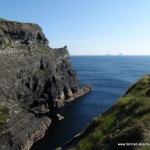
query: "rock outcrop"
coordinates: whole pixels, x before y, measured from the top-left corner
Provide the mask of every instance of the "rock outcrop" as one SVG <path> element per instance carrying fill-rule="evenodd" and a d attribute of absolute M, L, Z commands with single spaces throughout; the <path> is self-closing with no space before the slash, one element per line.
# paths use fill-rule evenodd
<path fill-rule="evenodd" d="M 35 24 L 14 22 L 0 19 L 0 150 L 27 150 L 32 146 L 33 142 L 39 139 L 43 136 L 45 131 L 50 124 L 52 120 L 47 116 L 47 112 L 52 111 L 56 108 L 63 106 L 66 100 L 70 99 L 73 95 L 75 98 L 75 93 L 80 91 L 81 87 L 75 71 L 72 67 L 69 54 L 66 46 L 62 48 L 55 49 L 48 47 L 48 41 L 43 33 L 41 28 Z"/>

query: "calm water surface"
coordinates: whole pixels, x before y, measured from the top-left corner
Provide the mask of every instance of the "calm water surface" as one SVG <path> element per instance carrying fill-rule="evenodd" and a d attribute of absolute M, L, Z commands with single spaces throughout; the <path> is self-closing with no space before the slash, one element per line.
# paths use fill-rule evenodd
<path fill-rule="evenodd" d="M 72 64 L 76 71 L 81 82 L 81 85 L 90 84 L 93 86 L 93 91 L 86 95 L 60 109 L 59 113 L 65 117 L 65 119 L 59 122 L 54 123 L 48 130 L 44 138 L 35 144 L 32 148 L 32 150 L 52 150 L 56 148 L 65 144 L 69 140 L 76 134 L 82 131 L 86 124 L 90 122 L 92 118 L 100 114 L 100 112 L 105 110 L 109 108 L 112 104 L 116 102 L 116 100 L 122 96 L 130 85 L 131 85 L 139 79 L 145 74 L 150 73 L 150 56 L 72 56 Z"/>

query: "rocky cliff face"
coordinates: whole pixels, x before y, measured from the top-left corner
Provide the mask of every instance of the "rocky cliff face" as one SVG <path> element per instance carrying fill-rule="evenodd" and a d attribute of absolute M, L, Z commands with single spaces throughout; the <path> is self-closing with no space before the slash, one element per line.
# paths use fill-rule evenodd
<path fill-rule="evenodd" d="M 60 107 L 64 104 L 65 100 L 69 99 L 72 95 L 80 90 L 80 86 L 79 81 L 74 70 L 71 65 L 70 58 L 68 51 L 66 46 L 62 48 L 57 49 L 53 49 L 48 46 L 48 41 L 44 35 L 41 28 L 35 24 L 22 23 L 9 21 L 0 19 L 0 132 L 0 149 L 5 150 L 11 150 L 22 149 L 27 150 L 31 146 L 33 142 L 39 139 L 44 133 L 46 129 L 50 124 L 51 120 L 45 116 L 46 111 L 52 110 L 56 107 Z"/>

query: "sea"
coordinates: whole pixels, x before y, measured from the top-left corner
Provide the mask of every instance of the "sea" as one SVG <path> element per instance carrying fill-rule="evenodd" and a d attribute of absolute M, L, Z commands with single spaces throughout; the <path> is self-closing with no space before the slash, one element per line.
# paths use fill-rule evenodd
<path fill-rule="evenodd" d="M 72 102 L 60 109 L 58 113 L 59 113 L 66 118 L 60 122 L 55 122 L 50 126 L 45 135 L 44 138 L 35 143 L 30 150 L 53 150 L 58 147 L 62 146 L 71 139 L 77 134 L 81 132 L 93 119 L 95 117 L 99 115 L 106 110 L 112 106 L 120 97 L 124 95 L 127 90 L 133 83 L 137 82 L 140 78 L 146 74 L 150 74 L 150 56 L 71 56 L 72 65 L 76 71 L 79 78 L 82 86 L 88 84 L 92 85 L 92 91 L 86 95 Z"/>

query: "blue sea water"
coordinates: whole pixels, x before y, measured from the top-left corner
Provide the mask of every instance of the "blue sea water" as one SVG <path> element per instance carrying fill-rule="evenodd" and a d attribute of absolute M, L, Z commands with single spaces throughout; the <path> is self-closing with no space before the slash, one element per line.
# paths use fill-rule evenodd
<path fill-rule="evenodd" d="M 59 122 L 54 123 L 48 130 L 44 138 L 35 144 L 32 148 L 32 150 L 52 150 L 58 147 L 63 145 L 75 135 L 83 130 L 87 123 L 89 123 L 93 118 L 101 113 L 101 111 L 105 111 L 115 103 L 125 92 L 128 88 L 130 86 L 137 81 L 144 75 L 150 73 L 150 56 L 71 56 L 72 64 L 77 73 L 82 85 L 89 84 L 93 85 L 93 91 L 86 95 L 80 98 L 59 110 L 60 114 L 66 118 Z"/>

